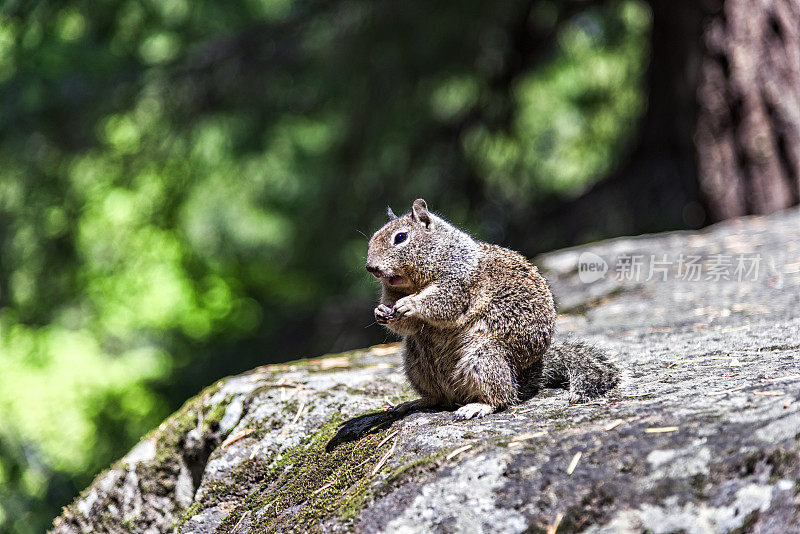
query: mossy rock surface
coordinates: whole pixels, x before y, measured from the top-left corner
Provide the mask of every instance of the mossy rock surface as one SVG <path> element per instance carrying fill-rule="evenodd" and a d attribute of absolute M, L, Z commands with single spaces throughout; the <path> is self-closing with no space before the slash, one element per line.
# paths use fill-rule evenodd
<path fill-rule="evenodd" d="M 558 532 L 794 532 L 800 520 L 800 225 L 800 212 L 794 210 L 767 217 L 729 221 L 697 234 L 680 233 L 619 239 L 537 257 L 565 314 L 559 318 L 559 333 L 590 341 L 614 355 L 626 376 L 621 386 L 607 397 L 586 405 L 569 405 L 565 391 L 546 390 L 526 403 L 477 421 L 455 422 L 448 412 L 427 411 L 394 420 L 382 414 L 387 405 L 412 397 L 403 377 L 399 348 L 396 344 L 260 368 L 219 382 L 199 394 L 96 480 L 56 519 L 54 532 L 262 532 L 266 531 L 449 532 L 542 532 L 558 521 Z M 712 266 L 729 257 L 733 276 L 738 254 L 759 255 L 759 272 L 742 280 L 714 276 Z M 590 283 L 582 282 L 576 265 L 587 251 L 609 263 L 607 276 Z M 699 256 L 700 280 L 686 279 L 678 270 L 680 257 Z M 637 280 L 618 265 L 639 256 L 643 271 Z M 647 273 L 652 255 L 673 262 L 667 272 Z"/>

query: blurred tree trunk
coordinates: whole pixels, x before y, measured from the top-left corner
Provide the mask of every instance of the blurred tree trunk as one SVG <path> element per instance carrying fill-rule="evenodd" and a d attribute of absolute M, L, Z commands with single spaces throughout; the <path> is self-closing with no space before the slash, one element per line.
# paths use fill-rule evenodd
<path fill-rule="evenodd" d="M 719 11 L 711 17 L 704 34 L 705 50 L 697 96 L 699 106 L 696 133 L 699 179 L 712 219 L 722 219 L 741 215 L 769 213 L 797 203 L 800 188 L 800 5 L 796 0 L 727 0 Z"/>
<path fill-rule="evenodd" d="M 545 235 L 531 236 L 525 248 L 528 253 L 624 234 L 638 234 L 680 228 L 701 226 L 705 219 L 700 197 L 693 140 L 696 112 L 695 93 L 699 77 L 699 66 L 703 51 L 702 42 L 703 11 L 699 8 L 696 0 L 652 0 L 651 56 L 646 79 L 648 102 L 646 113 L 639 125 L 634 144 L 622 167 L 576 199 L 558 204 L 542 213 L 539 228 L 544 228 Z"/>
<path fill-rule="evenodd" d="M 542 228 L 550 229 L 531 237 L 525 250 L 536 251 L 626 233 L 644 233 L 680 228 L 691 228 L 739 215 L 768 213 L 797 203 L 800 196 L 800 3 L 794 0 L 649 0 L 652 11 L 651 58 L 647 77 L 648 107 L 629 157 L 620 169 L 574 200 L 559 204 L 541 215 Z M 513 229 L 523 234 L 524 227 Z"/>

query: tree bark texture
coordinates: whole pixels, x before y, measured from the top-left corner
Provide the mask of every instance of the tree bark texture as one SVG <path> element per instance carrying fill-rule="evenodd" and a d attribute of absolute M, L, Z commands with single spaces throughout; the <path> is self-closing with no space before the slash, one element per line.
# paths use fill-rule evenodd
<path fill-rule="evenodd" d="M 700 186 L 712 219 L 717 220 L 748 214 L 765 214 L 796 204 L 800 194 L 800 2 L 793 0 L 726 0 L 716 13 L 710 16 L 704 32 L 705 53 L 701 65 L 701 75 L 697 93 L 698 112 L 695 138 Z"/>

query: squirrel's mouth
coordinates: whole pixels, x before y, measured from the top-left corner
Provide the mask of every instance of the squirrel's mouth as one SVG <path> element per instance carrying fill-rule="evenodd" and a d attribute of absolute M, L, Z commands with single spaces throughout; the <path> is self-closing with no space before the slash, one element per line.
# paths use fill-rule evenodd
<path fill-rule="evenodd" d="M 378 278 L 381 279 L 387 283 L 391 286 L 402 286 L 407 285 L 407 281 L 404 276 L 400 275 L 393 275 L 381 272 L 372 273 Z"/>
<path fill-rule="evenodd" d="M 389 276 L 384 277 L 388 283 L 388 284 L 392 286 L 405 285 L 405 280 L 403 276 L 399 275 L 393 275 Z"/>
<path fill-rule="evenodd" d="M 368 265 L 367 269 L 377 278 L 381 280 L 386 282 L 389 286 L 403 286 L 410 285 L 408 281 L 403 275 L 399 275 L 391 274 L 380 269 L 375 267 L 369 267 Z"/>

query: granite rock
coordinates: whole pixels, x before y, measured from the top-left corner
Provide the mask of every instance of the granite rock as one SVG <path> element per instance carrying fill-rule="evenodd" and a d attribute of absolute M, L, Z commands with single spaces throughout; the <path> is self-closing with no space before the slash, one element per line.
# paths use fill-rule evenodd
<path fill-rule="evenodd" d="M 454 421 L 450 412 L 426 411 L 393 420 L 382 411 L 390 405 L 414 397 L 403 376 L 398 344 L 262 367 L 218 382 L 195 397 L 95 480 L 55 521 L 54 532 L 247 532 L 308 530 L 374 532 L 544 532 L 557 525 L 559 532 L 648 532 L 657 533 L 798 532 L 800 519 L 800 210 L 796 209 L 772 215 L 723 222 L 698 233 L 676 233 L 616 239 L 548 254 L 534 259 L 550 282 L 559 304 L 558 336 L 587 340 L 608 351 L 625 373 L 623 383 L 607 397 L 584 405 L 569 405 L 565 390 L 545 390 L 526 403 L 479 420 Z"/>

